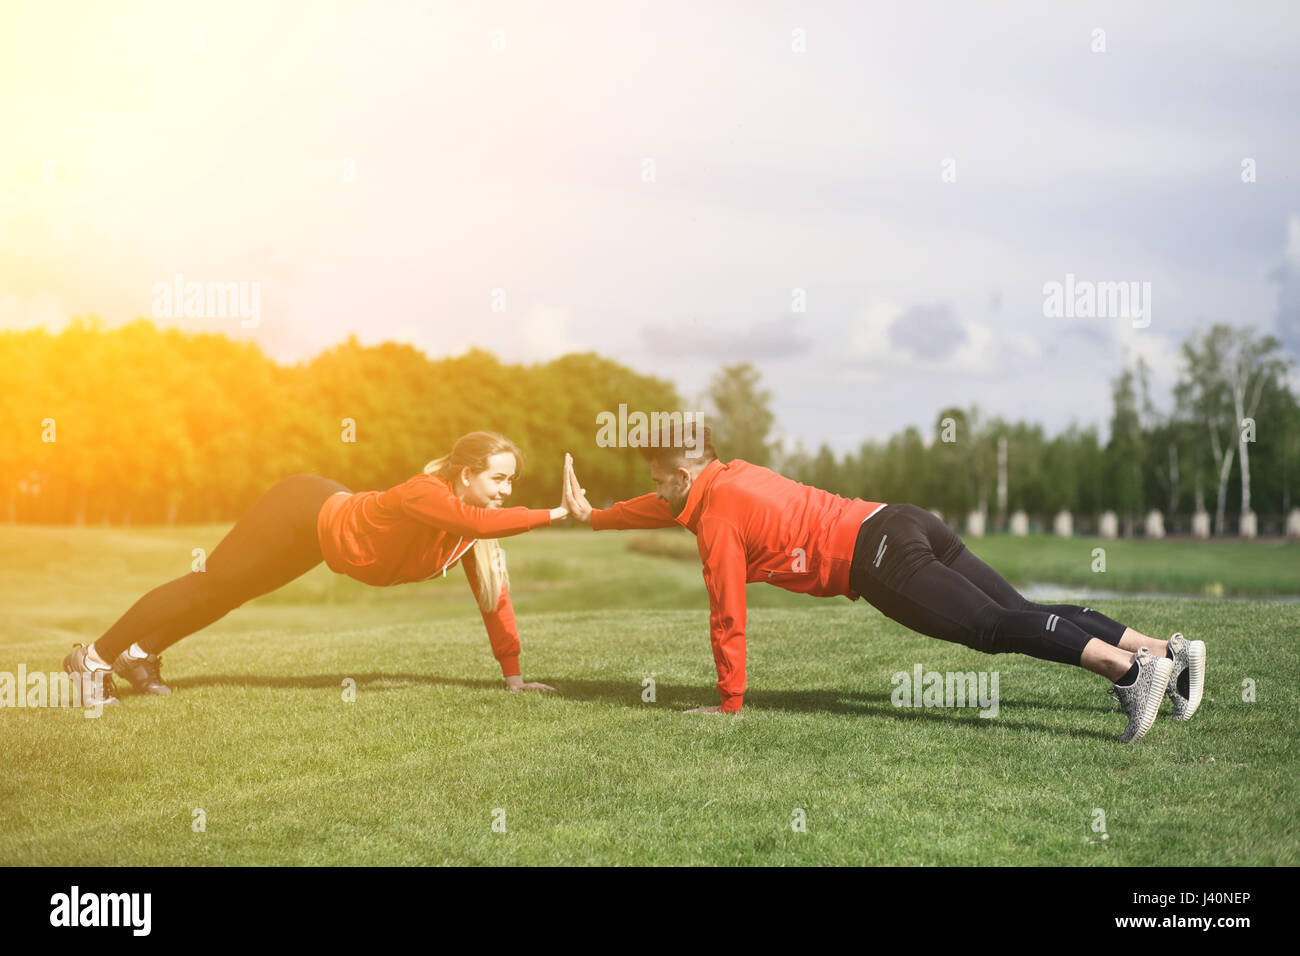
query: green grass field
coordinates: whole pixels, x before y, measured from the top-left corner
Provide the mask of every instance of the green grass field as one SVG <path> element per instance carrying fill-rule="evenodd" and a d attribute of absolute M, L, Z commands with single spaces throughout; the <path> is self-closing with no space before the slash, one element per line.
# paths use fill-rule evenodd
<path fill-rule="evenodd" d="M 506 694 L 463 576 L 387 589 L 371 588 L 320 568 L 284 589 L 251 603 L 167 652 L 163 671 L 178 693 L 166 700 L 123 694 L 123 705 L 92 721 L 69 709 L 0 709 L 0 865 L 411 864 L 1300 864 L 1299 608 L 1266 600 L 1114 600 L 1098 608 L 1156 637 L 1178 630 L 1209 643 L 1206 702 L 1189 725 L 1162 720 L 1137 747 L 1114 743 L 1124 724 L 1100 677 L 1020 656 L 988 656 L 911 633 L 859 601 L 812 599 L 762 585 L 750 586 L 749 690 L 741 716 L 685 715 L 683 708 L 716 702 L 704 590 L 697 565 L 627 549 L 635 534 L 544 531 L 506 541 L 523 642 L 524 677 L 556 685 L 558 694 Z M 0 671 L 55 671 L 73 642 L 93 639 L 146 589 L 189 570 L 191 547 L 212 548 L 228 526 L 130 529 L 0 528 Z M 1105 588 L 1139 590 L 1151 565 L 1194 594 L 1218 580 L 1228 593 L 1248 591 L 1262 572 L 1279 592 L 1300 590 L 1300 550 L 1293 545 L 1109 542 Z M 972 709 L 893 707 L 891 675 L 918 665 L 937 671 L 998 671 L 1001 711 L 987 720 Z M 1092 542 L 993 538 L 972 547 L 1014 580 L 1061 580 L 1066 563 L 1087 566 Z M 657 701 L 641 700 L 645 678 L 656 681 Z M 346 678 L 356 681 L 356 702 L 342 700 Z M 661 550 L 679 549 L 681 537 L 665 532 Z M 792 829 L 796 808 L 806 813 L 806 833 Z M 1256 702 L 1242 700 L 1246 679 L 1256 682 Z M 1107 840 L 1089 826 L 1104 811 Z M 492 830 L 497 809 L 504 809 L 505 833 Z"/>
<path fill-rule="evenodd" d="M 1208 541 L 1075 538 L 1040 536 L 1025 538 L 999 535 L 967 542 L 972 550 L 1016 585 L 1047 582 L 1069 588 L 1132 593 L 1155 592 L 1189 596 L 1294 597 L 1300 593 L 1300 542 L 1281 539 L 1250 541 L 1226 539 Z M 629 533 L 632 550 L 685 560 L 699 566 L 694 539 L 688 533 Z"/>

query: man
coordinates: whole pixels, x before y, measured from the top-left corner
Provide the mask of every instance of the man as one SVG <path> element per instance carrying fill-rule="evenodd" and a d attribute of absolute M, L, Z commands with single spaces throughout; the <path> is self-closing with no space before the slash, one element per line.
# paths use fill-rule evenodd
<path fill-rule="evenodd" d="M 673 433 L 666 425 L 656 444 L 640 448 L 658 490 L 603 509 L 592 509 L 567 455 L 564 504 L 571 516 L 599 530 L 682 526 L 695 533 L 710 603 L 710 631 L 721 703 L 690 712 L 739 712 L 745 691 L 746 583 L 764 581 L 789 590 L 819 596 L 864 597 L 889 617 L 920 633 L 992 653 L 1014 652 L 1083 667 L 1114 682 L 1111 691 L 1130 720 L 1119 740 L 1136 743 L 1151 728 L 1164 695 L 1172 697 L 1174 720 L 1189 720 L 1201 703 L 1205 666 L 1205 643 L 1174 634 L 1168 642 L 1150 638 L 1087 607 L 1033 604 L 964 547 L 960 539 L 933 514 L 915 506 L 851 500 L 795 482 L 770 470 L 737 459 L 724 464 L 716 457 L 709 428 L 688 424 Z"/>

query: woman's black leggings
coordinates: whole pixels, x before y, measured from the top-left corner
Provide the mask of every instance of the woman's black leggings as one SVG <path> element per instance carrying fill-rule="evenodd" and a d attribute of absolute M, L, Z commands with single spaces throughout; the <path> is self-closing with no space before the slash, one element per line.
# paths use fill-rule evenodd
<path fill-rule="evenodd" d="M 1117 646 L 1127 627 L 1093 610 L 1074 605 L 1045 605 L 1029 602 L 1004 579 L 967 549 L 958 536 L 934 514 L 912 504 L 887 505 L 861 525 L 853 555 L 850 580 L 852 589 L 893 620 L 925 635 L 962 644 L 987 653 L 1014 652 L 1078 666 L 1085 645 L 1094 637 Z"/>
<path fill-rule="evenodd" d="M 218 620 L 237 606 L 279 588 L 310 570 L 323 560 L 315 526 L 322 503 L 333 493 L 350 490 L 336 481 L 302 473 L 279 481 L 251 506 L 207 558 L 203 571 L 192 572 L 153 589 L 138 600 L 94 645 L 97 654 L 109 663 L 134 642 L 144 650 L 155 655 L 182 638 Z"/>

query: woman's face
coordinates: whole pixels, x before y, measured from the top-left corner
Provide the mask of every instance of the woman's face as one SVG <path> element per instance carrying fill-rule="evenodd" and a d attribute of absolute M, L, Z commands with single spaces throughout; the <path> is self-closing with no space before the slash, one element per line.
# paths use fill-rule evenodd
<path fill-rule="evenodd" d="M 488 468 L 475 474 L 466 469 L 462 470 L 457 489 L 458 496 L 467 504 L 483 508 L 501 508 L 511 491 L 517 465 L 515 456 L 509 452 L 503 452 L 488 457 Z"/>

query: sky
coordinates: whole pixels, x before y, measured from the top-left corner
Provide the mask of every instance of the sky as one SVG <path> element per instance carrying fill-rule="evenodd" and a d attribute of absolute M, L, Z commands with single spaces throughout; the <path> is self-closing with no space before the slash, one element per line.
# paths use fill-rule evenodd
<path fill-rule="evenodd" d="M 1112 379 L 1138 355 L 1152 367 L 1154 397 L 1167 407 L 1183 339 L 1217 321 L 1275 334 L 1300 358 L 1300 4 L 1278 3 L 623 3 L 7 3 L 0 21 L 0 328 L 62 328 L 73 316 L 100 315 L 109 326 L 157 313 L 159 284 L 243 282 L 259 290 L 256 328 L 231 315 L 163 316 L 158 323 L 252 340 L 281 363 L 306 360 L 354 333 L 363 343 L 403 340 L 438 358 L 481 346 L 508 361 L 534 362 L 588 349 L 678 384 L 690 408 L 722 364 L 752 361 L 771 390 L 779 438 L 843 451 L 933 419 L 954 403 L 1060 430 L 1072 424 L 1106 426 Z M 1046 285 L 1137 282 L 1146 315 L 1048 315 Z"/>

